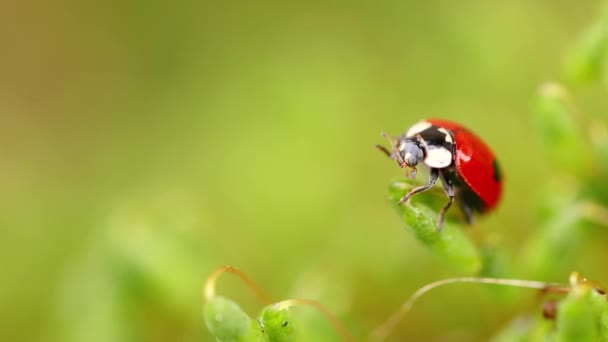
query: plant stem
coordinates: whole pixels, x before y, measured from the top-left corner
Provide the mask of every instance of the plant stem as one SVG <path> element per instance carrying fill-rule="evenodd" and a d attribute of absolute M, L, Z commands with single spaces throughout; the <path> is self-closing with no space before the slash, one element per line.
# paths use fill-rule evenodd
<path fill-rule="evenodd" d="M 423 295 L 433 289 L 446 285 L 456 283 L 477 283 L 516 287 L 538 289 L 545 291 L 558 292 L 569 291 L 569 287 L 566 285 L 527 280 L 491 278 L 475 277 L 460 277 L 456 278 L 450 278 L 437 281 L 426 285 L 420 288 L 402 305 L 398 311 L 391 316 L 381 325 L 370 334 L 369 340 L 374 341 L 381 341 L 385 339 L 405 315 L 412 307 L 415 301 Z"/>
<path fill-rule="evenodd" d="M 237 275 L 247 286 L 256 296 L 259 300 L 266 304 L 267 303 L 271 303 L 272 301 L 271 297 L 256 283 L 250 278 L 246 274 L 235 267 L 231 266 L 222 266 L 214 271 L 207 279 L 204 286 L 203 293 L 203 298 L 207 301 L 215 296 L 215 287 L 217 280 L 219 276 L 225 273 L 231 273 Z"/>
<path fill-rule="evenodd" d="M 316 309 L 326 317 L 329 322 L 342 338 L 345 341 L 355 341 L 355 339 L 350 333 L 331 312 L 318 302 L 313 300 L 305 299 L 288 299 L 276 303 L 271 305 L 270 309 L 277 310 L 282 310 L 293 306 L 302 305 L 307 305 L 312 307 Z"/>

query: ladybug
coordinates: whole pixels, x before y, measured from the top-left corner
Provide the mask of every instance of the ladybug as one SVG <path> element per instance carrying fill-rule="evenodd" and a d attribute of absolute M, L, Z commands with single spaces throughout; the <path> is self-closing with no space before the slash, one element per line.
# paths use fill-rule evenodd
<path fill-rule="evenodd" d="M 441 179 L 449 202 L 441 209 L 438 220 L 438 231 L 442 227 L 444 216 L 456 197 L 468 224 L 473 223 L 473 212 L 484 214 L 496 207 L 500 200 L 502 191 L 503 175 L 493 152 L 478 136 L 460 124 L 446 120 L 438 119 L 428 119 L 414 125 L 404 134 L 394 139 L 382 133 L 391 145 L 391 151 L 382 146 L 376 146 L 403 169 L 410 168 L 409 176 L 413 179 L 416 175 L 416 165 L 423 163 L 430 167 L 430 178 L 428 184 L 416 187 L 399 200 L 398 205 L 406 202 L 414 195 L 427 190 L 434 186 L 437 180 Z"/>

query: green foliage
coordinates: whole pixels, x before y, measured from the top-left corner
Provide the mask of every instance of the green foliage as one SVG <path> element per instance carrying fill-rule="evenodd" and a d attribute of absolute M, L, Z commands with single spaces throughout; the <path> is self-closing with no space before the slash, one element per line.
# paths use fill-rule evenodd
<path fill-rule="evenodd" d="M 546 154 L 556 171 L 568 173 L 580 177 L 585 175 L 590 165 L 591 151 L 582 132 L 576 120 L 576 113 L 565 89 L 557 84 L 549 83 L 542 87 L 535 99 L 532 112 L 532 120 L 536 127 L 536 131 L 545 149 Z"/>
<path fill-rule="evenodd" d="M 283 342 L 289 342 L 295 340 L 295 332 L 292 319 L 287 308 L 280 308 L 275 305 L 270 305 L 262 310 L 260 316 L 260 320 L 263 324 L 264 329 L 270 341 Z"/>
<path fill-rule="evenodd" d="M 608 7 L 602 11 L 602 14 L 598 20 L 586 30 L 579 41 L 575 45 L 566 55 L 565 72 L 569 79 L 579 83 L 588 83 L 599 79 L 603 76 L 606 61 L 608 57 Z"/>
<path fill-rule="evenodd" d="M 574 257 L 576 253 L 580 251 L 584 232 L 579 213 L 571 205 L 561 208 L 562 212 L 555 216 L 550 218 L 535 231 L 531 233 L 523 248 L 519 258 L 520 262 L 525 264 L 526 274 L 543 279 L 551 276 L 568 265 L 569 258 Z"/>
<path fill-rule="evenodd" d="M 608 331 L 605 319 L 608 312 L 608 301 L 603 291 L 598 289 L 597 284 L 581 278 L 577 272 L 573 272 L 570 279 L 571 283 L 570 287 L 563 288 L 569 292 L 563 299 L 554 304 L 548 305 L 555 311 L 544 316 L 539 313 L 528 317 L 520 317 L 514 320 L 498 333 L 492 340 L 496 342 L 501 341 L 519 341 L 523 342 L 542 341 L 576 342 L 583 341 L 608 341 Z M 547 304 L 556 302 L 547 302 Z"/>
<path fill-rule="evenodd" d="M 446 220 L 440 232 L 437 227 L 438 213 L 437 207 L 438 197 L 427 191 L 425 195 L 415 196 L 408 203 L 397 206 L 404 222 L 414 233 L 417 239 L 438 258 L 457 271 L 466 274 L 476 274 L 482 267 L 481 255 L 475 245 L 458 224 L 450 220 Z M 398 180 L 391 183 L 389 189 L 389 200 L 396 204 L 415 184 L 410 180 Z M 443 205 L 447 199 L 443 196 Z"/>
<path fill-rule="evenodd" d="M 103 233 L 95 238 L 90 247 L 90 253 L 73 267 L 67 280 L 68 285 L 60 295 L 62 307 L 59 316 L 62 323 L 71 327 L 60 340 L 65 341 L 114 341 L 145 340 L 150 338 L 151 332 L 140 327 L 150 321 L 160 320 L 159 311 L 176 321 L 200 321 L 191 305 L 199 298 L 200 279 L 197 270 L 200 264 L 193 262 L 196 257 L 195 238 L 190 230 L 175 227 L 186 228 L 186 224 L 179 220 L 173 220 L 169 214 L 157 207 L 167 208 L 167 204 L 158 199 L 147 199 L 136 205 L 128 200 L 112 213 L 112 219 L 105 224 Z M 155 328 L 155 335 L 172 334 L 170 326 L 162 325 Z M 173 209 L 187 212 L 178 198 L 172 198 Z M 90 334 L 97 329 L 101 329 L 99 333 Z"/>
<path fill-rule="evenodd" d="M 594 289 L 584 284 L 580 285 L 576 284 L 572 289 L 568 295 L 560 304 L 558 310 L 556 340 L 560 342 L 565 342 L 576 341 L 585 342 L 608 341 L 608 330 L 606 329 L 605 318 L 608 311 L 608 302 L 605 295 L 600 294 Z"/>
<path fill-rule="evenodd" d="M 514 259 L 500 243 L 496 242 L 488 242 L 486 241 L 480 248 L 483 266 L 478 275 L 479 277 L 500 278 L 510 278 L 514 273 L 513 267 Z M 492 287 L 487 289 L 497 303 L 506 304 L 511 303 L 519 299 L 522 290 L 511 287 Z"/>
<path fill-rule="evenodd" d="M 252 320 L 234 301 L 218 296 L 214 296 L 207 301 L 203 308 L 203 313 L 205 322 L 209 330 L 217 340 L 219 342 L 289 342 L 295 340 L 295 331 L 287 308 L 280 309 L 273 305 L 267 307 L 263 309 L 257 320 Z"/>
<path fill-rule="evenodd" d="M 570 295 L 564 300 L 560 304 L 557 324 L 559 328 L 556 335 L 558 341 L 562 342 L 567 341 L 594 342 L 599 340 L 598 322 L 600 317 L 594 311 L 592 305 L 591 298 L 593 291 L 587 290 L 580 294 Z"/>
<path fill-rule="evenodd" d="M 233 301 L 220 296 L 214 296 L 207 300 L 203 307 L 203 316 L 207 327 L 213 336 L 220 342 L 290 342 L 295 340 L 296 334 L 293 323 L 293 320 L 289 313 L 289 308 L 274 304 L 266 307 L 262 311 L 256 320 L 252 320 L 241 308 L 238 304 Z"/>
<path fill-rule="evenodd" d="M 606 203 L 606 187 L 603 181 L 605 174 L 605 141 L 601 133 L 594 140 L 586 135 L 590 131 L 583 128 L 591 119 L 582 116 L 566 88 L 560 84 L 548 83 L 541 87 L 532 107 L 532 117 L 540 140 L 543 144 L 547 156 L 552 165 L 552 175 L 546 179 L 545 192 L 541 200 L 543 212 L 542 221 L 538 229 L 532 232 L 521 254 L 520 263 L 526 265 L 526 274 L 535 277 L 547 278 L 568 267 L 572 267 L 570 262 L 577 254 L 584 250 L 584 239 L 587 234 L 590 222 L 604 224 L 608 222 L 595 203 Z M 605 127 L 602 122 L 595 122 L 596 131 L 602 132 Z"/>
<path fill-rule="evenodd" d="M 269 340 L 264 335 L 258 323 L 253 321 L 236 303 L 228 299 L 219 296 L 215 296 L 206 302 L 203 309 L 203 316 L 208 329 L 216 338 L 218 342 L 230 342 L 265 341 Z"/>

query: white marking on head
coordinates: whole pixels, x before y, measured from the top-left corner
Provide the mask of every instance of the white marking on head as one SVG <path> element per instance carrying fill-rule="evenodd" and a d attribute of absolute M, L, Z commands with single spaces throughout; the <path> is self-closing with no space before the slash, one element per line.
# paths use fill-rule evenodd
<path fill-rule="evenodd" d="M 431 148 L 427 151 L 427 155 L 424 161 L 425 164 L 432 168 L 443 168 L 449 166 L 452 162 L 453 157 L 451 152 L 444 148 L 440 147 L 438 148 Z"/>
<path fill-rule="evenodd" d="M 404 157 L 405 160 L 409 159 L 411 157 L 411 153 L 409 152 L 407 152 Z"/>
<path fill-rule="evenodd" d="M 399 151 L 404 151 L 407 144 L 405 141 L 402 141 L 399 146 Z"/>
<path fill-rule="evenodd" d="M 444 128 L 439 128 L 438 131 L 445 134 L 445 141 L 451 143 L 453 143 L 453 140 L 451 135 L 448 130 L 447 130 Z"/>
<path fill-rule="evenodd" d="M 410 137 L 427 129 L 433 125 L 429 122 L 423 121 L 413 125 L 407 132 L 405 136 Z"/>

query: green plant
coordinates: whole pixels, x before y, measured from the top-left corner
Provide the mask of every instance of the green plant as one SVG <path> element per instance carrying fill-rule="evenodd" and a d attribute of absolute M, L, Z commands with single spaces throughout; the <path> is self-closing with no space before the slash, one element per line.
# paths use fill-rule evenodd
<path fill-rule="evenodd" d="M 235 302 L 215 294 L 216 282 L 220 275 L 227 272 L 235 274 L 264 302 L 270 301 L 269 297 L 249 278 L 241 271 L 233 267 L 225 266 L 218 269 L 210 275 L 205 284 L 204 293 L 205 303 L 203 307 L 203 317 L 208 328 L 219 342 L 261 341 L 286 342 L 297 340 L 296 322 L 290 313 L 290 308 L 297 306 L 309 306 L 314 308 L 326 317 L 338 334 L 346 341 L 355 341 L 350 334 L 333 315 L 320 304 L 315 301 L 304 299 L 289 299 L 273 303 L 263 308 L 257 319 L 253 320 Z"/>
<path fill-rule="evenodd" d="M 544 180 L 539 208 L 539 226 L 521 245 L 522 252 L 516 255 L 511 254 L 482 236 L 476 236 L 462 224 L 462 218 L 449 215 L 441 232 L 436 230 L 438 213 L 446 198 L 440 190 L 433 189 L 403 205 L 395 203 L 417 184 L 412 179 L 402 179 L 391 182 L 388 191 L 388 199 L 395 207 L 408 229 L 429 252 L 452 270 L 465 276 L 438 281 L 424 286 L 405 302 L 399 310 L 369 336 L 370 340 L 383 341 L 423 294 L 437 287 L 455 283 L 478 283 L 537 289 L 556 298 L 550 298 L 533 313 L 523 313 L 493 337 L 493 341 L 608 341 L 608 303 L 605 292 L 599 284 L 585 279 L 576 272 L 571 273 L 568 285 L 539 281 L 508 279 L 511 274 L 522 274 L 531 279 L 549 279 L 563 276 L 565 270 L 577 268 L 571 261 L 578 254 L 590 252 L 585 246 L 585 239 L 594 227 L 608 227 L 608 187 L 605 181 L 608 177 L 608 128 L 601 120 L 583 115 L 566 86 L 560 83 L 548 83 L 541 86 L 531 105 L 531 120 L 538 138 L 552 167 L 552 173 Z M 326 316 L 343 340 L 354 340 L 350 333 L 328 312 L 318 303 L 308 300 L 287 300 L 266 306 L 256 320 L 251 319 L 236 303 L 214 294 L 215 277 L 222 272 L 235 272 L 261 297 L 259 288 L 239 271 L 226 266 L 208 279 L 205 297 L 204 317 L 209 329 L 219 341 L 290 341 L 298 339 L 297 317 L 290 314 L 289 307 L 303 304 L 313 306 Z M 564 64 L 565 84 L 588 84 L 606 79 L 605 65 L 608 58 L 608 18 L 604 13 L 600 18 L 568 53 Z"/>
<path fill-rule="evenodd" d="M 510 341 L 516 336 L 525 340 L 526 336 L 534 340 L 579 341 L 608 341 L 608 303 L 605 292 L 598 283 L 585 279 L 576 271 L 570 275 L 569 284 L 559 284 L 525 280 L 476 277 L 465 277 L 444 279 L 424 286 L 418 290 L 391 316 L 368 336 L 369 341 L 384 341 L 396 326 L 412 308 L 415 302 L 426 293 L 441 286 L 458 283 L 474 283 L 535 289 L 544 294 L 552 293 L 567 294 L 550 315 L 551 317 L 536 315 L 530 317 L 525 325 L 515 324 L 508 327 L 495 336 L 494 341 Z M 233 267 L 225 266 L 213 272 L 205 283 L 203 314 L 204 320 L 209 330 L 219 342 L 261 341 L 276 342 L 298 341 L 298 337 L 293 318 L 288 308 L 299 305 L 309 305 L 315 308 L 326 317 L 343 341 L 356 340 L 341 323 L 319 303 L 309 300 L 294 299 L 277 302 L 265 307 L 256 320 L 251 319 L 235 302 L 215 294 L 216 279 L 223 273 L 228 272 L 238 275 L 260 299 L 268 299 L 262 290 L 242 272 Z"/>

